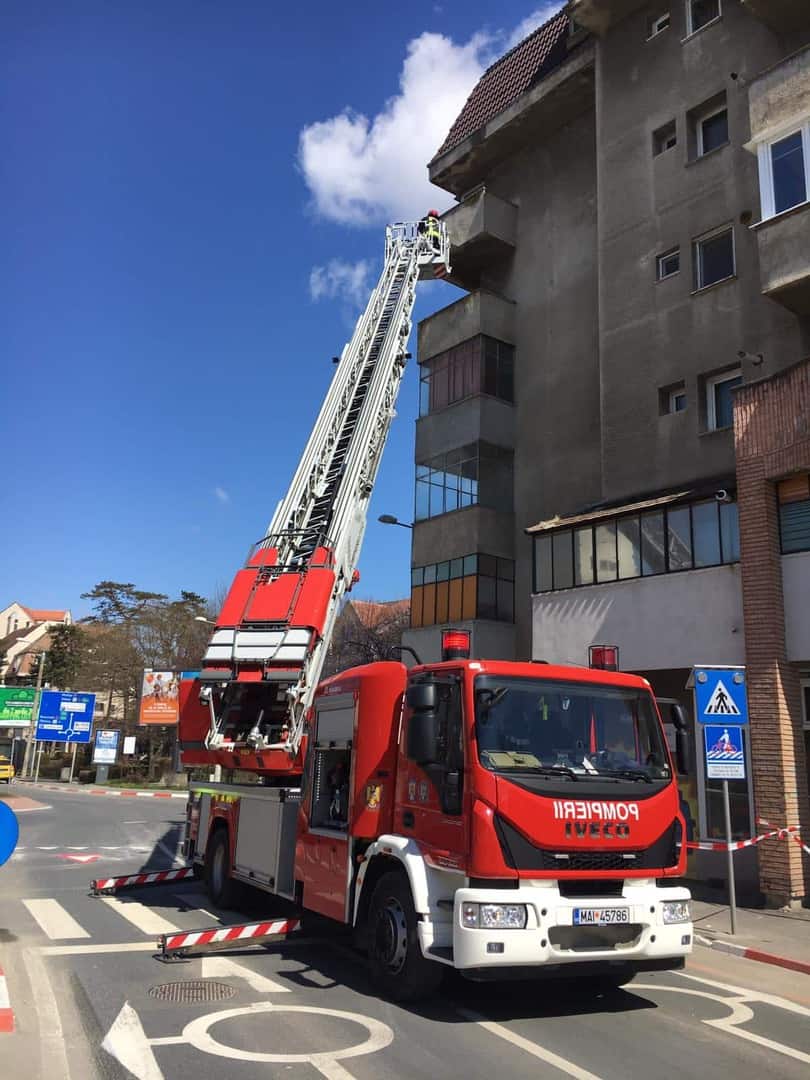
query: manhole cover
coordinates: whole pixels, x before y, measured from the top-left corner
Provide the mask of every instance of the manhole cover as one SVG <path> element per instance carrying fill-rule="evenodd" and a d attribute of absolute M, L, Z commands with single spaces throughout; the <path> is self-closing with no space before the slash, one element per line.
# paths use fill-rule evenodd
<path fill-rule="evenodd" d="M 148 992 L 150 996 L 163 1001 L 185 1004 L 194 1004 L 220 1001 L 230 999 L 236 995 L 236 989 L 230 985 L 209 980 L 194 980 L 188 981 L 164 984 L 152 987 Z"/>

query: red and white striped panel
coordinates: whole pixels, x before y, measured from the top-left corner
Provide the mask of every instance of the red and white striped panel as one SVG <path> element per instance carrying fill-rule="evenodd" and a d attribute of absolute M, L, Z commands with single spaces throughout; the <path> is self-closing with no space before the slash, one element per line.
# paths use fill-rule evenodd
<path fill-rule="evenodd" d="M 690 850 L 723 851 L 734 851 L 753 846 L 764 840 L 775 838 L 782 839 L 792 838 L 810 854 L 810 848 L 803 844 L 800 838 L 796 835 L 799 831 L 799 826 L 790 826 L 783 828 L 773 828 L 768 832 L 759 835 L 755 837 L 739 841 L 725 842 L 702 842 L 688 841 L 685 846 Z M 758 819 L 757 824 L 768 826 L 771 824 L 763 819 Z"/>
<path fill-rule="evenodd" d="M 14 1032 L 15 1028 L 14 1014 L 10 1004 L 10 1000 L 6 978 L 1 967 L 0 967 L 0 1033 L 10 1033 Z"/>
<path fill-rule="evenodd" d="M 161 936 L 158 940 L 158 946 L 168 953 L 179 949 L 230 941 L 241 941 L 253 938 L 290 933 L 299 928 L 300 919 L 288 919 L 225 927 L 211 928 L 198 931 Z"/>
<path fill-rule="evenodd" d="M 128 886 L 141 885 L 180 880 L 193 876 L 194 868 L 188 867 L 182 869 L 149 873 L 144 873 L 126 876 L 103 879 L 96 879 L 91 882 L 91 887 L 94 891 L 99 890 L 116 889 Z"/>

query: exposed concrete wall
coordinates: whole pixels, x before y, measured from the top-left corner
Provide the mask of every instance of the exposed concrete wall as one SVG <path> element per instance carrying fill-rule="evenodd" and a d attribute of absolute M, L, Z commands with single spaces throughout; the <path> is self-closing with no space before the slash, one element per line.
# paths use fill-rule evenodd
<path fill-rule="evenodd" d="M 742 602 L 738 566 L 725 566 L 536 595 L 533 597 L 533 659 L 587 664 L 589 645 L 601 643 L 619 645 L 621 669 L 637 671 L 691 667 L 696 664 L 741 664 L 745 662 Z"/>
<path fill-rule="evenodd" d="M 413 531 L 412 566 L 423 566 L 468 554 L 481 553 L 514 559 L 513 536 L 513 515 L 478 506 L 473 506 L 442 515 L 416 524 Z"/>
<path fill-rule="evenodd" d="M 753 81 L 749 89 L 751 139 L 758 141 L 768 139 L 781 128 L 795 120 L 806 119 L 810 114 L 810 45 L 772 67 Z"/>
<path fill-rule="evenodd" d="M 810 661 L 810 551 L 782 556 L 782 567 L 787 659 L 791 661 L 804 662 Z"/>
<path fill-rule="evenodd" d="M 810 316 L 810 206 L 804 204 L 794 210 L 763 221 L 756 228 L 763 291 L 775 297 L 787 307 L 804 316 Z"/>
<path fill-rule="evenodd" d="M 418 332 L 418 353 L 421 362 L 479 334 L 485 334 L 509 343 L 514 343 L 515 338 L 514 319 L 514 303 L 485 290 L 481 290 L 462 297 L 454 303 L 419 323 Z"/>
<path fill-rule="evenodd" d="M 514 655 L 514 625 L 488 620 L 476 620 L 474 621 L 457 621 L 452 624 L 453 628 L 470 630 L 471 634 L 471 658 L 512 659 Z M 448 624 L 444 627 L 435 626 L 405 631 L 402 638 L 403 644 L 414 648 L 422 661 L 426 663 L 441 661 L 441 633 L 443 628 L 447 628 Z M 408 666 L 412 666 L 413 660 L 405 654 L 402 659 Z"/>
<path fill-rule="evenodd" d="M 723 4 L 723 19 L 685 40 L 685 4 L 671 4 L 671 29 L 645 42 L 650 4 L 613 27 L 599 43 L 597 74 L 598 125 L 602 416 L 604 495 L 617 499 L 732 472 L 734 465 L 732 432 L 706 434 L 704 377 L 738 363 L 737 351 L 766 354 L 772 371 L 797 361 L 802 354 L 798 320 L 761 294 L 756 237 L 740 220 L 741 215 L 760 213 L 756 159 L 742 148 L 750 137 L 746 80 L 784 56 L 784 41 L 731 0 Z M 693 296 L 692 239 L 707 231 L 734 223 L 737 277 Z M 731 143 L 706 156 L 690 162 L 690 112 L 725 91 Z M 684 381 L 689 409 L 677 416 L 659 416 L 658 390 Z M 680 245 L 681 273 L 656 283 L 656 255 Z M 678 145 L 654 158 L 652 133 L 672 120 L 676 122 Z M 743 361 L 743 375 L 749 379 L 757 372 Z"/>
<path fill-rule="evenodd" d="M 514 405 L 492 397 L 479 395 L 458 402 L 437 413 L 427 415 L 417 420 L 415 459 L 417 463 L 422 463 L 435 455 L 471 442 L 482 440 L 507 449 L 514 448 Z"/>

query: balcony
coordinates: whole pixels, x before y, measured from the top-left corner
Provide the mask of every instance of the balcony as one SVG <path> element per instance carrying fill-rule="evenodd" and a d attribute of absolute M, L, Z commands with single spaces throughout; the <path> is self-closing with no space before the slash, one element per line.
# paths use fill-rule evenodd
<path fill-rule="evenodd" d="M 810 315 L 810 203 L 806 203 L 794 210 L 766 220 L 755 226 L 758 243 L 762 292 L 798 315 Z"/>
<path fill-rule="evenodd" d="M 480 286 L 481 275 L 501 260 L 510 256 L 514 252 L 517 236 L 517 207 L 481 187 L 443 217 L 451 241 L 452 282 L 472 291 Z"/>
<path fill-rule="evenodd" d="M 602 35 L 614 24 L 636 10 L 644 6 L 645 0 L 571 0 L 569 7 L 569 13 L 576 23 L 595 34 Z M 763 0 L 764 4 L 770 0 Z"/>
<path fill-rule="evenodd" d="M 479 334 L 483 334 L 510 344 L 514 344 L 515 303 L 482 289 L 462 298 L 419 323 L 418 332 L 418 352 L 421 360 L 428 359 Z"/>
<path fill-rule="evenodd" d="M 787 32 L 799 30 L 810 27 L 810 7 L 805 0 L 742 0 L 743 7 L 749 10 L 751 14 L 760 19 L 774 30 L 778 32 Z"/>

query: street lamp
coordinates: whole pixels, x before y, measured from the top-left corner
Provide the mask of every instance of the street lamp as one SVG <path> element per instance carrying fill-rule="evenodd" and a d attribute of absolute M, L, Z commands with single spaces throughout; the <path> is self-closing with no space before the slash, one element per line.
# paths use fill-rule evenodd
<path fill-rule="evenodd" d="M 195 617 L 194 616 L 194 621 L 210 625 L 215 626 L 217 625 L 215 621 L 211 620 L 206 617 L 200 615 Z"/>
<path fill-rule="evenodd" d="M 413 524 L 400 521 L 396 516 L 388 514 L 383 514 L 378 517 L 378 521 L 383 524 L 390 525 L 396 525 L 411 530 L 413 529 Z"/>

